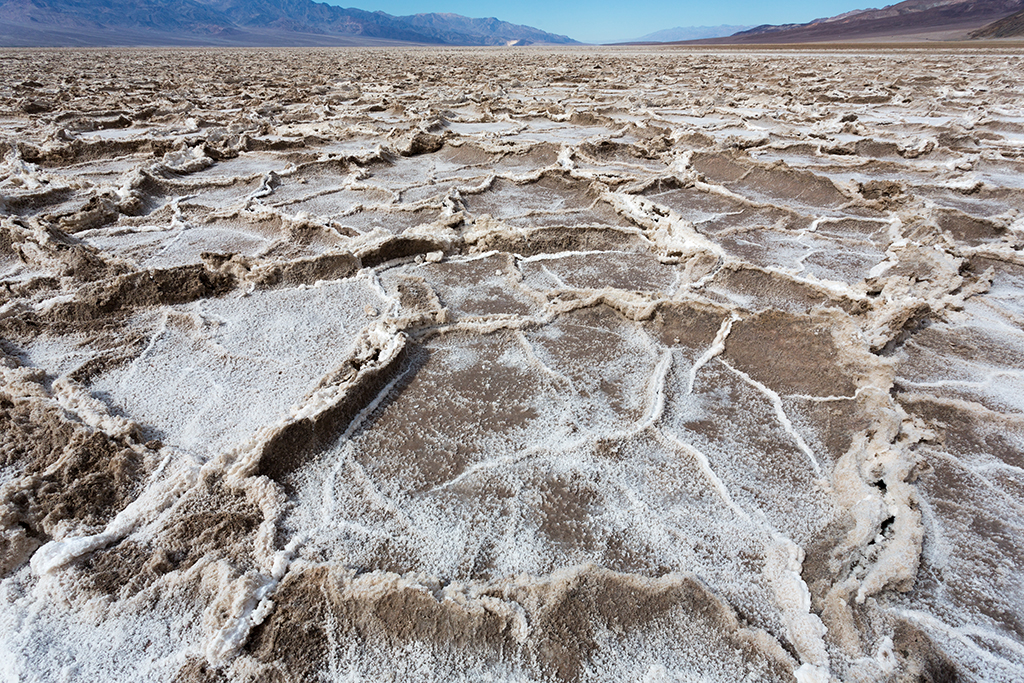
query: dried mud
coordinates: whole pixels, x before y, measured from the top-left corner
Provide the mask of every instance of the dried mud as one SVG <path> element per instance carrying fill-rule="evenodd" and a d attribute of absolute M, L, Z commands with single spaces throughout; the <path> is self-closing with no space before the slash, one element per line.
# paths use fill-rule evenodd
<path fill-rule="evenodd" d="M 405 50 L 0 51 L 0 61 L 0 419 L 0 675 L 4 680 L 345 681 L 1015 681 L 1024 677 L 1024 305 L 1024 56 L 1013 48 L 920 50 L 869 51 Z"/>

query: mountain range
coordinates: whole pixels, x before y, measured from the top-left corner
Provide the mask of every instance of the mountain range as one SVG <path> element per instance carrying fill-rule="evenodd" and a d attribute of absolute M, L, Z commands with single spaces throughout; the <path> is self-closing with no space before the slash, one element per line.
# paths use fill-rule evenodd
<path fill-rule="evenodd" d="M 720 44 L 808 43 L 817 42 L 915 40 L 926 39 L 960 39 L 975 37 L 988 26 L 1024 9 L 1024 0 L 907 0 L 881 9 L 857 10 L 803 24 L 763 25 L 722 38 L 705 41 Z"/>
<path fill-rule="evenodd" d="M 0 47 L 173 45 L 188 46 L 315 46 L 419 44 L 436 45 L 579 45 L 569 37 L 489 18 L 474 18 L 438 13 L 399 16 L 336 6 L 310 0 L 0 0 Z M 714 44 L 758 44 L 1024 37 L 1024 0 L 907 0 L 884 8 L 858 10 L 801 24 L 672 28 L 655 32 L 630 42 L 696 42 Z"/>
<path fill-rule="evenodd" d="M 39 46 L 216 45 L 288 45 L 305 46 L 397 44 L 402 43 L 476 45 L 578 44 L 568 37 L 494 19 L 475 19 L 452 14 L 425 14 L 399 16 L 335 6 L 309 0 L 0 0 L 0 47 Z"/>

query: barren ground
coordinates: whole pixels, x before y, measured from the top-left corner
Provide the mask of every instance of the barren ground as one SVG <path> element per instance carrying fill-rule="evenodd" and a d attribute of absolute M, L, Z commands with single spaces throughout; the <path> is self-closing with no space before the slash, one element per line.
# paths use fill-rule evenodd
<path fill-rule="evenodd" d="M 1011 48 L 688 52 L 667 50 L 3 50 L 0 58 L 0 545 L 0 675 L 4 680 L 347 681 L 1020 681 L 1024 673 L 1024 51 Z"/>

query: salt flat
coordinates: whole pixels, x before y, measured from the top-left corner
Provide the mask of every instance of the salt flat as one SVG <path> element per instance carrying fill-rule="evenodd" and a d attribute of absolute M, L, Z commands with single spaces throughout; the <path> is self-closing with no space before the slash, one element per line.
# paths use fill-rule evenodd
<path fill-rule="evenodd" d="M 641 49 L 19 50 L 0 53 L 0 467 L 0 676 L 5 680 L 344 681 L 1019 681 L 1024 674 L 1024 52 L 1010 48 L 711 52 Z"/>

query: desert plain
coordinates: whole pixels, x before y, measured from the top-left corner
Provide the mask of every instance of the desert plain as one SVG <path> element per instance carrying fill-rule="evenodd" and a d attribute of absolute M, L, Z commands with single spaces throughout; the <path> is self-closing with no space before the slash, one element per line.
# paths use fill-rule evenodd
<path fill-rule="evenodd" d="M 792 50 L 633 49 L 3 50 L 0 55 L 0 679 L 12 681 L 1020 681 L 1024 675 L 1024 52 L 1019 47 Z"/>

